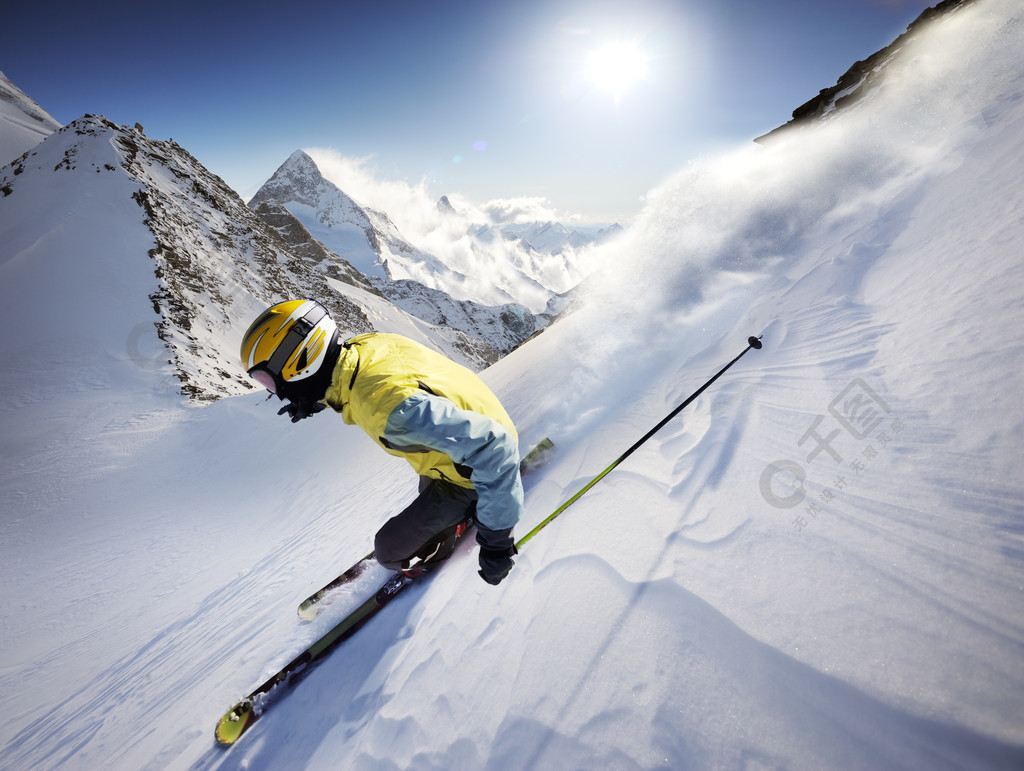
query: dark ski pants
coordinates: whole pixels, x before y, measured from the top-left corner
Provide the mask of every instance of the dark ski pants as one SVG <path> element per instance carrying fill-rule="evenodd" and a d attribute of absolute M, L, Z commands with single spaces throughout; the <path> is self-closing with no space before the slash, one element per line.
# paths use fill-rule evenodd
<path fill-rule="evenodd" d="M 454 549 L 456 528 L 475 513 L 477 493 L 473 490 L 427 477 L 420 477 L 419 496 L 401 512 L 386 522 L 375 536 L 375 556 L 378 562 L 389 569 L 398 570 L 410 567 L 410 560 L 417 558 L 432 563 L 446 559 Z"/>

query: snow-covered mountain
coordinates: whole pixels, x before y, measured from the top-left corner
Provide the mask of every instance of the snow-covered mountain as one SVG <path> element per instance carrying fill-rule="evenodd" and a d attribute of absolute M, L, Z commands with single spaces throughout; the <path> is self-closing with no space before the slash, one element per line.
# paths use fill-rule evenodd
<path fill-rule="evenodd" d="M 148 347 L 147 366 L 166 367 L 168 379 L 193 399 L 208 400 L 251 390 L 251 383 L 235 366 L 237 325 L 274 301 L 293 296 L 317 297 L 331 309 L 343 332 L 353 334 L 373 329 L 399 331 L 428 343 L 476 370 L 489 365 L 540 329 L 554 314 L 535 315 L 500 291 L 498 306 L 452 297 L 443 290 L 405 278 L 388 278 L 374 268 L 383 253 L 393 264 L 399 255 L 406 260 L 400 274 L 408 277 L 415 262 L 431 275 L 434 284 L 464 286 L 479 279 L 456 272 L 426 253 L 405 242 L 385 213 L 363 208 L 322 177 L 310 157 L 295 153 L 247 205 L 176 143 L 148 138 L 141 126 L 122 127 L 98 116 L 87 116 L 45 138 L 0 171 L 8 255 L 54 235 L 55 228 L 68 260 L 85 243 L 102 240 L 104 231 L 118 230 L 103 219 L 108 215 L 137 220 L 151 232 L 153 242 L 143 250 L 106 247 L 112 267 L 120 260 L 148 267 L 149 276 L 131 288 L 147 299 L 156 314 L 150 321 L 141 316 L 123 338 Z M 6 89 L 12 95 L 2 133 L 9 145 L 20 147 L 28 142 L 21 125 L 43 119 L 32 101 L 11 84 Z M 69 223 L 31 217 L 34 211 L 78 211 L 83 201 L 111 195 L 105 206 Z M 106 184 L 115 177 L 129 187 Z M 544 299 L 552 294 L 534 282 Z M 141 343 L 154 333 L 159 340 Z M 538 261 L 559 259 L 545 254 Z"/>
<path fill-rule="evenodd" d="M 98 304 L 142 304 L 131 325 L 119 332 L 121 343 L 141 364 L 164 372 L 169 383 L 200 402 L 254 389 L 237 362 L 238 330 L 268 305 L 285 298 L 306 296 L 321 299 L 331 310 L 343 332 L 353 334 L 369 330 L 404 331 L 477 370 L 501 356 L 496 346 L 449 326 L 434 326 L 387 302 L 354 267 L 315 241 L 286 211 L 263 205 L 258 216 L 228 187 L 175 142 L 149 139 L 140 128 L 120 127 L 101 117 L 86 116 L 59 130 L 0 171 L 0 262 L 38 261 L 53 271 L 75 274 L 80 264 L 103 265 L 110 273 L 110 287 L 97 297 L 56 296 L 63 303 L 81 305 L 83 318 L 89 318 Z M 52 297 L 41 275 L 26 268 L 22 297 Z M 509 347 L 502 329 L 493 336 L 498 347 Z M 120 234 L 126 230 L 144 234 L 126 241 Z M 147 355 L 134 356 L 141 345 Z"/>
<path fill-rule="evenodd" d="M 502 355 L 509 353 L 538 331 L 557 314 L 533 314 L 517 303 L 509 303 L 499 306 L 486 306 L 467 300 L 456 300 L 445 292 L 430 288 L 411 280 L 372 282 L 390 302 L 417 318 L 422 319 L 438 327 L 459 329 L 474 338 L 488 341 Z"/>
<path fill-rule="evenodd" d="M 521 306 L 516 315 L 544 314 L 551 298 L 574 287 L 589 270 L 583 264 L 589 248 L 621 232 L 620 225 L 592 229 L 568 228 L 558 223 L 496 223 L 484 211 L 459 212 L 445 196 L 437 202 L 432 223 L 414 239 L 407 239 L 394 224 L 400 212 L 386 213 L 357 202 L 334 181 L 328 180 L 315 159 L 302 150 L 294 152 L 250 200 L 253 207 L 272 199 L 292 213 L 315 238 L 357 267 L 385 295 L 405 309 L 430 307 L 437 292 L 443 292 L 456 301 L 501 308 L 515 303 Z M 410 306 L 408 300 L 413 283 L 435 291 L 424 293 Z M 545 317 L 534 319 L 536 328 L 547 322 Z M 391 291 L 394 282 L 402 282 L 399 290 Z"/>
<path fill-rule="evenodd" d="M 0 557 L 5 570 L 0 596 L 0 768 L 9 769 L 425 768 L 430 769 L 1019 769 L 1024 767 L 1024 485 L 1018 465 L 1024 449 L 1024 186 L 1024 13 L 1018 0 L 978 0 L 923 30 L 889 66 L 885 90 L 766 146 L 744 147 L 685 169 L 649 195 L 643 218 L 601 252 L 601 265 L 573 312 L 483 372 L 519 426 L 523 447 L 548 434 L 558 448 L 550 463 L 527 482 L 524 535 L 761 333 L 765 342 L 523 548 L 512 573 L 498 588 L 480 583 L 471 547 L 399 598 L 287 692 L 240 743 L 226 752 L 213 745 L 213 726 L 224 710 L 338 619 L 344 596 L 312 626 L 295 620 L 297 601 L 369 551 L 375 529 L 414 494 L 414 474 L 331 414 L 292 425 L 258 394 L 244 394 L 187 410 L 160 370 L 137 365 L 124 334 L 154 311 L 132 285 L 152 280 L 152 263 L 111 258 L 154 247 L 154 236 L 129 209 L 111 217 L 109 204 L 142 188 L 134 179 L 105 169 L 121 155 L 79 152 L 71 165 L 100 184 L 68 205 L 64 190 L 76 177 L 21 174 L 0 204 L 0 311 L 4 314 L 0 376 Z M 48 225 L 12 231 L 7 203 L 46 190 L 58 205 L 14 212 Z M 9 250 L 10 233 L 39 235 Z"/>
<path fill-rule="evenodd" d="M 504 238 L 520 240 L 530 250 L 551 254 L 559 254 L 568 249 L 574 249 L 603 243 L 623 233 L 625 228 L 617 224 L 584 228 L 551 221 L 492 226 L 483 225 L 474 231 L 474 236 L 483 237 L 491 230 L 498 229 Z"/>
<path fill-rule="evenodd" d="M 291 155 L 248 202 L 254 208 L 267 201 L 277 202 L 291 212 L 315 238 L 355 267 L 366 277 L 392 278 L 390 265 L 402 256 L 417 262 L 431 261 L 431 257 L 407 243 L 385 213 L 362 207 L 336 186 L 323 177 L 313 160 L 301 149 Z"/>
<path fill-rule="evenodd" d="M 332 249 L 345 256 L 345 263 L 358 267 L 363 283 L 412 316 L 444 329 L 458 330 L 473 339 L 486 342 L 494 351 L 483 354 L 488 364 L 512 350 L 549 321 L 549 316 L 536 316 L 517 303 L 507 302 L 494 307 L 469 300 L 457 300 L 446 292 L 410 279 L 393 279 L 389 265 L 396 265 L 396 254 L 430 268 L 434 284 L 465 284 L 467 276 L 455 276 L 439 261 L 406 242 L 386 214 L 362 207 L 322 175 L 313 160 L 304 152 L 296 151 L 260 189 L 248 204 L 263 219 L 274 226 L 286 241 L 297 249 L 309 248 L 309 240 L 322 250 Z M 312 238 L 310 230 L 317 232 L 317 239 Z"/>
<path fill-rule="evenodd" d="M 60 128 L 61 124 L 7 78 L 4 73 L 0 71 L 0 164 L 5 164 L 15 159 Z"/>

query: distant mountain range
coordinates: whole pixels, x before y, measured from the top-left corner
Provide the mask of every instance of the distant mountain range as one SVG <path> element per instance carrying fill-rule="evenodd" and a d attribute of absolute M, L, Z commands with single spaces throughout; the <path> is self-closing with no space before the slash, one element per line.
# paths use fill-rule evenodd
<path fill-rule="evenodd" d="M 400 303 L 409 299 L 409 281 L 478 305 L 503 306 L 510 303 L 521 304 L 527 312 L 543 313 L 550 298 L 565 288 L 554 285 L 545 271 L 554 256 L 560 279 L 567 268 L 576 271 L 577 251 L 599 244 L 622 231 L 619 225 L 602 228 L 572 228 L 553 222 L 513 224 L 477 223 L 462 218 L 445 196 L 439 200 L 437 230 L 448 228 L 454 233 L 442 250 L 432 252 L 414 243 L 399 231 L 389 214 L 358 203 L 322 174 L 314 159 L 301 150 L 292 154 L 248 202 L 255 209 L 272 203 L 288 210 L 315 239 L 350 263 L 388 298 Z M 402 282 L 401 290 L 393 290 L 395 282 Z"/>
<path fill-rule="evenodd" d="M 324 177 L 308 155 L 297 150 L 247 204 L 176 142 L 148 138 L 142 126 L 121 127 L 102 117 L 87 115 L 63 128 L 13 84 L 0 75 L 0 145 L 11 161 L 0 169 L 0 212 L 18 231 L 0 247 L 0 265 L 19 256 L 28 245 L 49 244 L 55 260 L 101 260 L 135 270 L 140 259 L 150 263 L 151 285 L 130 291 L 144 293 L 154 312 L 152 322 L 181 392 L 195 400 L 206 401 L 253 388 L 237 362 L 238 339 L 251 320 L 267 305 L 290 297 L 313 297 L 326 303 L 346 336 L 371 330 L 400 331 L 477 370 L 492 363 L 552 321 L 547 309 L 564 306 L 559 293 L 530 272 L 531 260 L 564 262 L 616 231 L 587 234 L 542 223 L 529 232 L 559 232 L 562 238 L 548 237 L 543 253 L 519 236 L 484 230 L 465 236 L 486 280 L 454 268 L 451 259 L 429 253 L 405 240 L 387 214 L 360 205 Z M 90 219 L 87 233 L 70 233 L 68 223 L 54 224 L 53 213 L 78 210 L 83 199 L 102 200 L 110 221 Z M 125 213 L 151 234 L 152 246 L 142 251 L 124 248 Z M 515 242 L 515 248 L 488 252 L 494 238 Z M 79 253 L 99 234 L 104 253 Z M 517 299 L 517 287 L 525 289 L 536 314 Z M 61 275 L 50 274 L 55 296 L 62 296 Z"/>

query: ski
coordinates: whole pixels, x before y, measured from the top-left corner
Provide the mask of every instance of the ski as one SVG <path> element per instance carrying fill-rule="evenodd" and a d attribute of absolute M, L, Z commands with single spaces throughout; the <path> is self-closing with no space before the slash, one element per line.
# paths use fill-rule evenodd
<path fill-rule="evenodd" d="M 354 634 L 371 618 L 415 580 L 399 571 L 389 576 L 376 593 L 324 635 L 227 711 L 217 723 L 215 734 L 217 742 L 221 745 L 231 745 L 259 719 L 276 695 L 282 690 L 293 685 L 304 670 Z"/>
<path fill-rule="evenodd" d="M 533 447 L 520 461 L 520 473 L 523 477 L 546 463 L 554 449 L 554 444 L 550 439 L 544 438 Z"/>
<path fill-rule="evenodd" d="M 223 746 L 231 745 L 253 726 L 280 692 L 295 684 L 306 669 L 353 635 L 377 613 L 416 580 L 432 571 L 425 571 L 414 576 L 398 571 L 390 574 L 376 592 L 319 639 L 229 709 L 218 721 L 215 732 L 216 741 Z M 338 587 L 355 581 L 374 561 L 372 552 L 300 604 L 300 616 L 312 618 L 316 615 L 323 597 Z M 554 449 L 553 443 L 548 439 L 544 439 L 522 458 L 520 465 L 521 474 L 527 474 L 545 463 Z M 456 537 L 460 539 L 469 528 L 463 529 L 461 525 Z"/>
<path fill-rule="evenodd" d="M 305 621 L 310 621 L 316 618 L 322 606 L 321 603 L 328 594 L 356 580 L 374 561 L 374 552 L 371 552 L 345 571 L 308 597 L 300 604 L 297 611 L 300 618 Z M 550 439 L 545 438 L 532 448 L 520 461 L 520 475 L 526 475 L 543 465 L 548 459 L 555 446 Z"/>
<path fill-rule="evenodd" d="M 321 602 L 327 594 L 341 587 L 354 581 L 362 575 L 371 564 L 375 563 L 374 552 L 370 552 L 351 567 L 303 601 L 298 608 L 298 616 L 305 621 L 311 621 L 317 616 L 321 606 Z"/>

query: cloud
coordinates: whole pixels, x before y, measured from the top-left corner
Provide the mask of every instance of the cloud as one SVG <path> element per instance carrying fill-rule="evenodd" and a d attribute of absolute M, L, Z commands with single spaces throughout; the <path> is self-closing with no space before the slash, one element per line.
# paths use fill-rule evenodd
<path fill-rule="evenodd" d="M 361 205 L 387 214 L 408 239 L 414 240 L 436 228 L 440 222 L 435 200 L 428 192 L 425 178 L 413 184 L 403 180 L 385 179 L 376 166 L 372 156 L 362 157 L 347 157 L 330 148 L 306 148 L 305 152 L 315 161 L 323 176 Z"/>
<path fill-rule="evenodd" d="M 314 160 L 324 176 L 361 205 L 386 213 L 409 240 L 422 239 L 439 228 L 451 230 L 454 223 L 465 229 L 473 225 L 503 225 L 529 222 L 566 221 L 576 218 L 557 211 L 547 198 L 538 196 L 493 199 L 479 206 L 456 191 L 445 191 L 457 215 L 457 223 L 443 219 L 436 205 L 441 196 L 428 190 L 425 177 L 414 183 L 405 180 L 387 179 L 377 167 L 373 156 L 361 157 L 344 156 L 332 148 L 304 148 L 305 152 Z"/>
<path fill-rule="evenodd" d="M 551 205 L 547 198 L 541 197 L 520 197 L 505 199 L 495 199 L 484 204 L 479 208 L 488 217 L 491 224 L 517 224 L 527 222 L 559 221 L 565 219 Z"/>
<path fill-rule="evenodd" d="M 568 247 L 558 254 L 541 254 L 515 240 L 505 238 L 498 231 L 502 226 L 532 222 L 567 221 L 574 218 L 561 216 L 544 197 L 523 197 L 491 200 L 480 206 L 455 191 L 447 194 L 452 209 L 440 211 L 437 204 L 441 196 L 428 190 L 425 178 L 414 182 L 384 178 L 372 157 L 347 157 L 330 148 L 304 148 L 326 178 L 362 206 L 387 214 L 406 241 L 432 255 L 451 272 L 444 287 L 430 274 L 436 267 L 414 276 L 423 283 L 450 291 L 459 299 L 472 299 L 491 304 L 500 304 L 514 298 L 535 312 L 543 310 L 552 292 L 562 292 L 577 283 L 581 275 L 586 248 L 575 250 Z M 450 275 L 462 276 L 457 285 L 451 285 Z"/>

